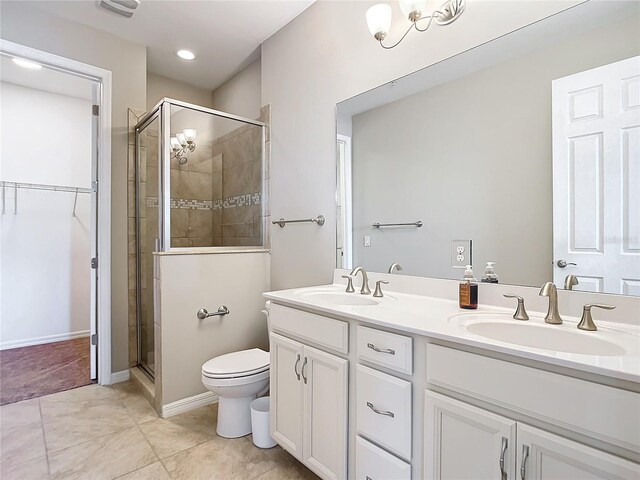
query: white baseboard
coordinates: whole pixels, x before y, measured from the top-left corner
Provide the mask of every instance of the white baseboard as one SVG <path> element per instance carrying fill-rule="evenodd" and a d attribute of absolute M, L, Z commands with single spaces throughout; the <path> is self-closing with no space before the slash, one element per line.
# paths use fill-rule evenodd
<path fill-rule="evenodd" d="M 128 369 L 123 371 L 113 372 L 111 375 L 111 379 L 110 384 L 113 384 L 128 381 L 130 378 L 130 370 Z"/>
<path fill-rule="evenodd" d="M 162 407 L 162 418 L 167 418 L 191 410 L 204 406 L 218 402 L 218 396 L 209 391 L 204 393 L 200 394 L 173 402 Z"/>
<path fill-rule="evenodd" d="M 5 350 L 36 345 L 51 343 L 74 339 L 83 337 L 87 337 L 91 334 L 89 330 L 82 330 L 84 331 L 79 331 L 53 335 L 4 342 L 0 343 L 0 350 Z"/>

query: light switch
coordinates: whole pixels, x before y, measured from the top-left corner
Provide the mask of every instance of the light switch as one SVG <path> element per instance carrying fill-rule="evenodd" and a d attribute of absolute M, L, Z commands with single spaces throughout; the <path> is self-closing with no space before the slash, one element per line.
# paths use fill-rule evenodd
<path fill-rule="evenodd" d="M 452 240 L 451 247 L 451 262 L 452 268 L 457 268 L 464 269 L 468 265 L 472 264 L 472 240 Z"/>
<path fill-rule="evenodd" d="M 364 238 L 364 246 L 366 247 L 370 247 L 371 245 L 371 237 L 369 235 L 365 235 Z"/>

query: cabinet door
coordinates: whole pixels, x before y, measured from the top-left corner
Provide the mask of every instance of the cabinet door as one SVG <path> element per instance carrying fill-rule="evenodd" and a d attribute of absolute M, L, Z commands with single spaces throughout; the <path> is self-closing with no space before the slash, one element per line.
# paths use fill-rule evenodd
<path fill-rule="evenodd" d="M 284 448 L 299 460 L 303 459 L 302 443 L 303 439 L 303 384 L 300 372 L 302 366 L 303 346 L 299 343 L 276 334 L 270 333 L 270 340 L 270 428 L 271 436 Z"/>
<path fill-rule="evenodd" d="M 516 448 L 515 450 L 516 426 L 514 421 L 432 392 L 427 391 L 425 403 L 425 463 L 424 468 L 425 478 L 440 480 L 515 480 Z"/>
<path fill-rule="evenodd" d="M 519 480 L 614 480 L 630 479 L 637 480 L 640 476 L 640 465 L 631 462 L 550 433 L 519 423 L 517 427 L 518 447 L 517 446 Z"/>
<path fill-rule="evenodd" d="M 346 479 L 347 453 L 348 364 L 346 360 L 310 347 L 305 346 L 302 373 L 304 385 L 304 405 L 305 417 L 304 440 L 304 463 L 324 479 Z"/>

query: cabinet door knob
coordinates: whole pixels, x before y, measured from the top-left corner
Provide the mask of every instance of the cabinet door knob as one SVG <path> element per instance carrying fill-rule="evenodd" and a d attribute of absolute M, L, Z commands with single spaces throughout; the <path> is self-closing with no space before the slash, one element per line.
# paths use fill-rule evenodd
<path fill-rule="evenodd" d="M 297 354 L 297 359 L 294 365 L 294 371 L 298 381 L 300 380 L 300 373 L 299 373 L 297 368 L 301 358 L 300 354 Z"/>
<path fill-rule="evenodd" d="M 306 358 L 305 356 L 303 364 L 301 368 L 301 374 L 305 385 L 306 384 L 308 379 L 305 375 L 305 368 L 308 362 L 307 356 Z"/>
<path fill-rule="evenodd" d="M 384 411 L 376 409 L 372 403 L 367 401 L 366 405 L 375 413 L 381 415 L 388 416 L 392 418 L 396 417 L 395 416 L 393 412 L 389 411 Z"/>
<path fill-rule="evenodd" d="M 529 454 L 529 446 L 525 445 L 523 445 L 522 454 L 522 462 L 520 471 L 521 479 L 521 480 L 525 480 L 526 476 L 526 465 Z"/>
<path fill-rule="evenodd" d="M 507 450 L 508 446 L 508 440 L 506 437 L 502 437 L 502 441 L 501 454 L 499 459 L 499 463 L 501 474 L 501 480 L 507 480 L 507 472 L 506 472 L 504 467 L 505 459 L 505 454 Z"/>

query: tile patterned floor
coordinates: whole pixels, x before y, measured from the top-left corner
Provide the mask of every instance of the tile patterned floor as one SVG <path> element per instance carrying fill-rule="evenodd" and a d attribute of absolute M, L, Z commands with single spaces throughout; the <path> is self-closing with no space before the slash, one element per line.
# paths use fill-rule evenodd
<path fill-rule="evenodd" d="M 267 450 L 258 449 L 252 444 L 250 436 L 238 439 L 224 439 L 216 435 L 217 405 L 207 406 L 166 419 L 160 419 L 130 381 L 109 387 L 92 385 L 7 405 L 0 407 L 0 476 L 2 480 L 88 479 L 157 480 L 179 479 L 184 480 L 273 480 L 314 479 L 318 478 L 278 446 Z"/>
<path fill-rule="evenodd" d="M 5 350 L 0 352 L 0 405 L 11 403 L 67 390 L 90 384 L 90 351 L 89 336 L 75 339 L 52 343 Z"/>

